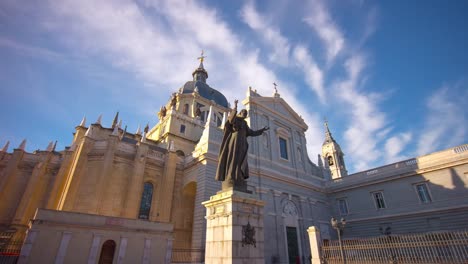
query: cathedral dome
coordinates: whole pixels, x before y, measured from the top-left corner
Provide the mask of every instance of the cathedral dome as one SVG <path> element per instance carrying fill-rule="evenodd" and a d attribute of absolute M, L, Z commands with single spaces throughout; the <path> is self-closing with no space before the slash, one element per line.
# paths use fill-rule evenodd
<path fill-rule="evenodd" d="M 195 90 L 195 86 L 198 90 L 198 93 L 203 97 L 209 100 L 212 100 L 219 105 L 228 108 L 228 102 L 226 98 L 222 93 L 211 87 L 209 85 L 202 81 L 187 81 L 181 89 L 181 93 L 193 93 Z"/>
<path fill-rule="evenodd" d="M 204 68 L 203 62 L 205 57 L 202 50 L 202 55 L 198 58 L 200 60 L 200 64 L 198 68 L 194 70 L 192 74 L 193 78 L 193 81 L 189 81 L 185 83 L 183 87 L 180 88 L 180 92 L 184 94 L 187 93 L 192 93 L 196 90 L 203 97 L 209 100 L 212 100 L 219 105 L 228 108 L 228 102 L 225 96 L 221 93 L 215 89 L 211 87 L 205 82 L 208 77 L 208 72 Z"/>

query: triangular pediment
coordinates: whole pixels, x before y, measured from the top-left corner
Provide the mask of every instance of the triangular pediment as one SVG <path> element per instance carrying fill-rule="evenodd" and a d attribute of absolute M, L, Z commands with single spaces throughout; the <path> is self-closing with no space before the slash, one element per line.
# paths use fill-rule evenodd
<path fill-rule="evenodd" d="M 261 108 L 267 112 L 270 112 L 272 115 L 276 115 L 290 122 L 292 122 L 301 127 L 307 129 L 307 126 L 304 121 L 302 117 L 290 107 L 288 103 L 282 98 L 278 97 L 264 97 L 258 96 L 260 97 L 249 97 L 246 103 L 248 104 L 255 105 L 260 108 Z"/>

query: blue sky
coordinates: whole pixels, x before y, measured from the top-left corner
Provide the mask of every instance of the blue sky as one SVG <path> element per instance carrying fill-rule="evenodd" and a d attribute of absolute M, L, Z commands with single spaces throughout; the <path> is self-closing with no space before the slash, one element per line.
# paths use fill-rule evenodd
<path fill-rule="evenodd" d="M 324 138 L 323 121 L 326 116 L 333 134 L 343 149 L 349 172 L 354 172 L 467 143 L 468 83 L 468 2 L 464 1 L 244 1 L 129 1 L 125 0 L 105 1 L 26 1 L 4 0 L 0 2 L 0 96 L 2 108 L 0 112 L 0 147 L 11 140 L 9 151 L 17 147 L 23 139 L 27 139 L 27 151 L 47 148 L 48 142 L 58 140 L 59 151 L 70 144 L 75 127 L 85 115 L 89 125 L 102 113 L 104 125 L 109 127 L 117 110 L 131 133 L 149 123 L 151 127 L 157 123 L 157 110 L 168 100 L 170 95 L 190 79 L 202 48 L 207 56 L 204 64 L 209 73 L 208 83 L 225 94 L 231 103 L 235 98 L 243 99 L 249 85 L 265 96 L 273 95 L 273 81 L 278 84 L 279 93 L 307 122 L 309 129 L 306 134 L 310 159 L 315 163 Z"/>

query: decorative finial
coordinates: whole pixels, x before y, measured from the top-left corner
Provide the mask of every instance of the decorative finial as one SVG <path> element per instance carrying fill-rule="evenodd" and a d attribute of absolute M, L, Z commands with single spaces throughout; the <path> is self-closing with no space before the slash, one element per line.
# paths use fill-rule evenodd
<path fill-rule="evenodd" d="M 120 135 L 119 134 L 119 131 L 118 126 L 114 126 L 114 127 L 113 131 L 111 135 L 116 136 Z"/>
<path fill-rule="evenodd" d="M 53 141 L 50 141 L 46 149 L 46 151 L 47 151 L 51 152 L 53 147 Z"/>
<path fill-rule="evenodd" d="M 26 144 L 27 140 L 25 139 L 24 139 L 19 146 L 18 149 L 25 151 Z"/>
<path fill-rule="evenodd" d="M 141 139 L 141 142 L 144 143 L 146 142 L 146 132 L 144 132 Z"/>
<path fill-rule="evenodd" d="M 10 142 L 11 141 L 7 141 L 5 145 L 4 146 L 1 151 L 3 152 L 7 152 Z"/>
<path fill-rule="evenodd" d="M 122 127 L 122 119 L 120 119 L 118 124 L 117 127 L 120 128 Z"/>
<path fill-rule="evenodd" d="M 113 129 L 116 125 L 117 126 L 119 114 L 119 112 L 117 111 L 115 116 L 113 120 L 112 127 Z"/>
<path fill-rule="evenodd" d="M 196 59 L 200 60 L 200 64 L 202 67 L 203 63 L 205 57 L 206 59 L 206 56 L 204 56 L 204 50 L 201 51 L 201 56 Z"/>
<path fill-rule="evenodd" d="M 85 127 L 86 125 L 86 116 L 84 116 L 79 126 L 81 127 Z"/>
<path fill-rule="evenodd" d="M 135 133 L 137 135 L 141 135 L 141 129 L 139 124 L 137 130 Z"/>
<path fill-rule="evenodd" d="M 98 120 L 97 118 L 96 124 L 97 124 L 101 125 L 102 121 L 102 115 L 101 113 L 98 117 Z"/>
<path fill-rule="evenodd" d="M 54 152 L 56 148 L 57 142 L 59 141 L 56 140 L 52 148 L 51 152 Z"/>
<path fill-rule="evenodd" d="M 148 122 L 144 129 L 145 134 L 147 134 L 149 131 L 149 124 Z"/>
<path fill-rule="evenodd" d="M 92 134 L 92 132 L 93 126 L 89 126 L 87 130 L 88 131 L 86 131 L 84 136 L 91 136 Z"/>

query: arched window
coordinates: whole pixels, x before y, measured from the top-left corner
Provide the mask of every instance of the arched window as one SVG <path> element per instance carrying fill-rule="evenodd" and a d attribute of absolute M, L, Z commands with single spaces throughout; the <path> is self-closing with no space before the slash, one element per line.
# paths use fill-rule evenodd
<path fill-rule="evenodd" d="M 184 104 L 183 110 L 183 114 L 188 115 L 189 109 L 189 105 L 188 104 Z"/>
<path fill-rule="evenodd" d="M 113 262 L 114 255 L 116 246 L 116 243 L 112 240 L 107 240 L 102 246 L 101 252 L 98 264 L 112 264 Z"/>
<path fill-rule="evenodd" d="M 145 182 L 141 200 L 139 213 L 138 216 L 139 219 L 149 219 L 149 216 L 151 207 L 153 190 L 153 185 L 149 182 Z"/>

